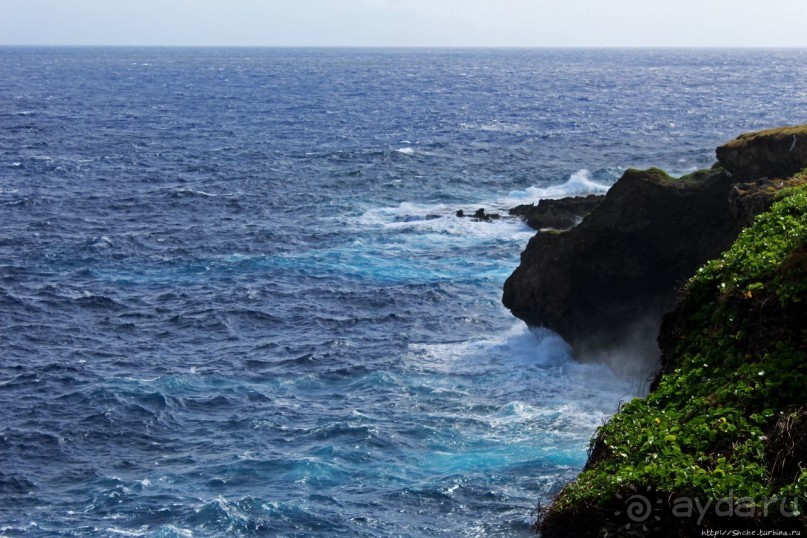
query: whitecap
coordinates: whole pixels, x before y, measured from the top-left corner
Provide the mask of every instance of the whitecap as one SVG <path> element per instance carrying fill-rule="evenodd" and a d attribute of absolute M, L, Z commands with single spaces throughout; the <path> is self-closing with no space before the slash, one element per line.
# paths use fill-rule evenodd
<path fill-rule="evenodd" d="M 537 412 L 543 413 L 546 406 L 555 409 L 559 406 L 580 406 L 584 408 L 597 408 L 602 412 L 613 410 L 620 399 L 634 395 L 630 381 L 620 378 L 604 364 L 580 363 L 573 358 L 571 347 L 556 333 L 544 328 L 530 329 L 520 321 L 503 333 L 477 340 L 441 343 L 411 343 L 407 356 L 407 364 L 416 371 L 447 374 L 463 371 L 470 374 L 487 376 L 511 383 L 520 379 L 527 383 L 540 385 L 543 389 L 530 405 L 536 405 Z M 521 414 L 527 409 L 533 409 L 522 405 L 518 408 Z"/>
<path fill-rule="evenodd" d="M 145 536 L 148 530 L 148 526 L 144 526 L 139 530 L 132 530 L 124 529 L 113 527 L 109 527 L 105 529 L 106 532 L 117 535 L 128 536 Z"/>
<path fill-rule="evenodd" d="M 578 363 L 572 358 L 569 346 L 556 334 L 547 330 L 531 330 L 519 322 L 510 329 L 491 337 L 468 341 L 410 344 L 405 360 L 410 382 L 417 381 L 420 392 L 437 401 L 434 406 L 442 411 L 429 413 L 430 420 L 464 425 L 460 434 L 465 443 L 436 455 L 423 456 L 428 460 L 423 465 L 447 467 L 459 472 L 466 469 L 495 468 L 541 460 L 559 466 L 579 467 L 585 460 L 585 448 L 594 432 L 618 407 L 619 402 L 631 398 L 630 384 L 616 376 L 604 365 Z M 499 392 L 499 402 L 492 402 L 489 394 Z"/>
<path fill-rule="evenodd" d="M 450 209 L 444 204 L 421 204 L 410 202 L 402 202 L 397 206 L 389 206 L 369 209 L 362 214 L 356 221 L 365 226 L 383 226 L 391 224 L 413 222 L 416 220 L 425 220 L 431 215 L 447 216 L 450 215 Z"/>
<path fill-rule="evenodd" d="M 166 538 L 178 536 L 182 538 L 193 538 L 193 532 L 189 529 L 185 529 L 178 527 L 174 525 L 163 525 L 159 530 L 157 536 Z"/>
<path fill-rule="evenodd" d="M 533 186 L 521 191 L 511 191 L 507 197 L 507 201 L 513 205 L 517 205 L 526 201 L 536 201 L 544 199 L 555 199 L 574 196 L 580 196 L 594 194 L 604 194 L 609 190 L 610 185 L 598 182 L 592 179 L 590 171 L 586 169 L 582 169 L 570 175 L 567 181 L 559 185 L 545 186 Z"/>
<path fill-rule="evenodd" d="M 161 527 L 159 532 L 156 536 L 163 537 L 170 537 L 193 538 L 193 532 L 189 529 L 182 528 L 169 524 Z"/>
<path fill-rule="evenodd" d="M 208 197 L 217 197 L 217 194 L 209 193 L 204 191 L 191 189 L 187 188 L 180 188 L 173 191 L 175 194 L 182 195 L 188 195 Z"/>
<path fill-rule="evenodd" d="M 95 248 L 112 248 L 113 244 L 110 238 L 106 235 L 102 235 L 102 236 L 95 238 L 91 246 Z"/>
<path fill-rule="evenodd" d="M 410 231 L 423 234 L 419 237 L 407 237 L 405 241 L 425 244 L 429 242 L 454 241 L 461 243 L 476 243 L 480 240 L 507 241 L 524 244 L 536 233 L 519 219 L 509 215 L 509 209 L 518 205 L 548 199 L 606 193 L 611 185 L 595 181 L 588 170 L 583 169 L 571 175 L 567 181 L 559 185 L 533 186 L 521 191 L 512 191 L 502 198 L 469 202 L 450 207 L 442 203 L 432 204 L 402 202 L 397 206 L 370 208 L 348 225 L 376 228 L 399 232 Z M 470 217 L 477 208 L 484 208 L 486 214 L 500 216 L 488 222 L 481 222 L 473 218 L 459 218 L 455 215 L 458 209 L 466 210 L 466 217 Z"/>
<path fill-rule="evenodd" d="M 485 132 L 506 133 L 513 134 L 525 132 L 528 128 L 522 124 L 495 121 L 487 123 L 460 123 L 459 126 L 461 129 Z"/>

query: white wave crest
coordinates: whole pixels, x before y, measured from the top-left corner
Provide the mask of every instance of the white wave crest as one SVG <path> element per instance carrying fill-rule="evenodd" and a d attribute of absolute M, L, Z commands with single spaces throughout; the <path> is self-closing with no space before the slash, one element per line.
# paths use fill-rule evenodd
<path fill-rule="evenodd" d="M 521 191 L 511 191 L 508 195 L 508 199 L 515 203 L 514 205 L 528 201 L 537 201 L 543 199 L 553 199 L 576 196 L 595 194 L 604 194 L 609 190 L 610 186 L 593 180 L 588 169 L 581 169 L 571 175 L 567 181 L 563 184 L 544 187 L 533 186 Z"/>

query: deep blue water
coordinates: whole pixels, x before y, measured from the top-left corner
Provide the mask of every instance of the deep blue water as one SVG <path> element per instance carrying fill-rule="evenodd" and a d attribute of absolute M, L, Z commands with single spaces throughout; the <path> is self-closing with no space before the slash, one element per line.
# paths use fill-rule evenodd
<path fill-rule="evenodd" d="M 499 303 L 501 288 L 532 232 L 514 219 L 485 224 L 452 216 L 458 208 L 497 210 L 543 197 L 606 190 L 626 167 L 659 165 L 677 174 L 712 164 L 714 147 L 741 132 L 807 120 L 807 51 L 92 49 L 0 48 L 0 536 L 219 536 L 516 536 L 528 533 L 531 509 L 561 477 L 570 478 L 582 467 L 592 432 L 637 386 L 600 366 L 575 364 L 557 336 L 526 331 Z"/>

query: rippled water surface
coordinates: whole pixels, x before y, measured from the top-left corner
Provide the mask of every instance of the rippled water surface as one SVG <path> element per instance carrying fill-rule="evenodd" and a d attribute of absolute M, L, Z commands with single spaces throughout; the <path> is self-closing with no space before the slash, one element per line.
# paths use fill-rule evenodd
<path fill-rule="evenodd" d="M 102 49 L 0 49 L 0 536 L 110 536 L 324 535 L 331 536 L 526 536 L 532 508 L 560 477 L 572 477 L 584 464 L 589 436 L 635 385 L 615 377 L 603 366 L 574 364 L 564 343 L 552 334 L 526 331 L 499 303 L 501 287 L 532 232 L 515 219 L 486 223 L 453 217 L 457 209 L 498 211 L 540 198 L 605 191 L 626 167 L 659 165 L 677 174 L 712 164 L 714 146 L 744 131 L 807 119 L 807 51 L 749 51 Z"/>

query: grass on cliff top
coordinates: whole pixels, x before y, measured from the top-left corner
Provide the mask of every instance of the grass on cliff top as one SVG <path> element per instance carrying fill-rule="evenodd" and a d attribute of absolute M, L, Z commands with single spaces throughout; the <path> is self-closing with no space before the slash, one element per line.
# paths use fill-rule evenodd
<path fill-rule="evenodd" d="M 798 136 L 807 136 L 807 123 L 802 125 L 790 126 L 764 130 L 740 135 L 737 139 L 731 141 L 725 144 L 725 147 L 733 147 L 742 146 L 750 142 L 764 138 L 771 138 L 780 140 L 787 137 Z"/>
<path fill-rule="evenodd" d="M 554 512 L 611 506 L 617 498 L 652 486 L 660 494 L 712 499 L 749 497 L 756 500 L 778 496 L 807 496 L 807 471 L 798 469 L 788 477 L 772 477 L 768 436 L 777 426 L 803 412 L 807 387 L 807 355 L 805 351 L 805 319 L 796 319 L 767 333 L 760 321 L 772 307 L 779 317 L 786 311 L 804 312 L 801 302 L 807 302 L 807 185 L 782 190 L 770 211 L 757 217 L 753 226 L 744 230 L 727 253 L 703 266 L 687 284 L 682 305 L 687 305 L 686 331 L 677 348 L 672 371 L 661 379 L 658 388 L 645 398 L 632 400 L 599 429 L 592 443 L 598 456 L 576 480 L 565 487 L 550 510 Z M 777 336 L 770 341 L 764 338 L 770 334 Z"/>
<path fill-rule="evenodd" d="M 702 169 L 691 172 L 679 177 L 673 176 L 669 174 L 663 169 L 655 167 L 645 169 L 638 169 L 632 168 L 627 170 L 625 175 L 631 175 L 639 177 L 644 181 L 651 180 L 659 183 L 685 186 L 689 184 L 702 181 L 716 174 L 722 174 L 722 169 L 713 167 L 708 169 Z"/>

